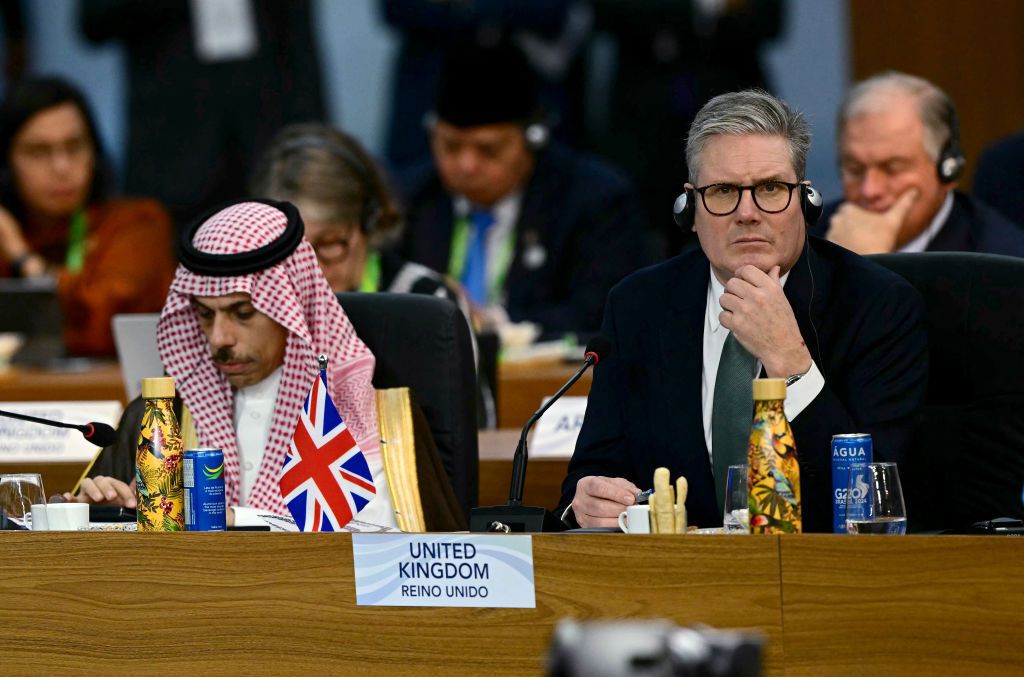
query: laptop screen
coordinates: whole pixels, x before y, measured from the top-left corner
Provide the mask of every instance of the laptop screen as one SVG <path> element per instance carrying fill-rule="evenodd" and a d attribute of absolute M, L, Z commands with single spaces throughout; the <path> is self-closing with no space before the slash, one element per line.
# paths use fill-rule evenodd
<path fill-rule="evenodd" d="M 28 279 L 0 279 L 0 332 L 10 332 L 23 334 L 28 337 L 51 336 L 62 337 L 62 314 L 56 292 L 56 282 L 50 278 L 30 278 Z"/>
<path fill-rule="evenodd" d="M 123 314 L 115 315 L 112 322 L 116 348 L 128 401 L 133 400 L 141 395 L 141 378 L 162 376 L 164 372 L 158 353 L 156 339 L 156 330 L 159 313 L 146 313 L 144 314 Z"/>

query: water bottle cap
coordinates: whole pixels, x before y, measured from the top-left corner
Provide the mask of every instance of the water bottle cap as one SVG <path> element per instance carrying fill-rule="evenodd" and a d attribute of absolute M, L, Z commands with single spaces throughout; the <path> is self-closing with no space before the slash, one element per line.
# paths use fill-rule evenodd
<path fill-rule="evenodd" d="M 175 395 L 175 386 L 173 377 L 157 377 L 153 378 L 142 378 L 142 396 L 144 399 L 155 398 L 173 398 Z"/>
<path fill-rule="evenodd" d="M 785 379 L 777 378 L 767 378 L 763 379 L 753 379 L 753 398 L 755 401 L 760 400 L 784 400 L 786 396 L 786 390 Z"/>

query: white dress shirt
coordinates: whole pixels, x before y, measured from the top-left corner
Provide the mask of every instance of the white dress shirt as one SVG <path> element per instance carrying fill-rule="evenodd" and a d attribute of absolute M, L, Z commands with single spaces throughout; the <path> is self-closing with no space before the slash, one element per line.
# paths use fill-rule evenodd
<path fill-rule="evenodd" d="M 719 317 L 722 310 L 720 303 L 721 296 L 725 292 L 724 285 L 717 279 L 712 268 L 709 285 L 708 284 L 703 341 L 703 360 L 701 394 L 704 435 L 709 453 L 713 462 L 712 414 L 715 384 L 723 347 L 730 330 L 722 326 Z M 810 368 L 803 377 L 787 388 L 787 395 L 783 405 L 788 420 L 793 421 L 814 399 L 824 387 L 825 381 L 813 359 Z M 779 279 L 783 287 L 788 280 L 788 272 Z M 754 376 L 760 372 L 763 365 L 758 360 Z"/>
<path fill-rule="evenodd" d="M 722 310 L 720 303 L 721 296 L 725 292 L 724 285 L 719 282 L 712 268 L 707 293 L 703 339 L 703 360 L 701 390 L 702 418 L 705 440 L 713 466 L 712 415 L 714 392 L 718 368 L 725 342 L 731 331 L 721 325 L 719 315 Z M 824 378 L 813 359 L 809 371 L 796 382 L 787 388 L 787 395 L 783 405 L 787 420 L 792 421 L 818 396 L 825 384 Z M 763 365 L 758 360 L 753 377 L 760 373 Z M 571 508 L 571 503 L 560 518 L 565 521 Z M 783 288 L 788 277 L 788 272 L 779 279 Z"/>
<path fill-rule="evenodd" d="M 235 390 L 233 424 L 236 435 L 239 459 L 239 483 L 240 491 L 239 506 L 246 506 L 255 484 L 263 458 L 271 426 L 278 389 L 282 374 L 282 366 L 277 369 L 260 382 Z"/>

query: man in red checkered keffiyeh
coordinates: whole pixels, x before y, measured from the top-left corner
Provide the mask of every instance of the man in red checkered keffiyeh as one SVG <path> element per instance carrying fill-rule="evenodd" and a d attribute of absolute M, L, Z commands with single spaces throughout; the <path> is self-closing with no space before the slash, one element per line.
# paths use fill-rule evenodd
<path fill-rule="evenodd" d="M 314 250 L 302 236 L 301 220 L 291 204 L 252 200 L 229 206 L 204 219 L 183 247 L 182 264 L 178 268 L 158 324 L 157 344 L 166 372 L 175 379 L 177 390 L 193 417 L 200 446 L 219 448 L 224 452 L 227 505 L 238 505 L 241 497 L 239 448 L 233 421 L 235 386 L 244 381 L 250 361 L 219 349 L 209 319 L 204 329 L 199 314 L 212 312 L 196 299 L 241 298 L 285 331 L 267 331 L 265 343 L 255 350 L 271 356 L 270 361 L 280 360 L 281 374 L 269 434 L 255 483 L 245 501 L 248 506 L 287 515 L 277 482 L 302 404 L 317 373 L 317 356 L 322 353 L 329 358 L 328 380 L 331 396 L 368 460 L 380 464 L 380 448 L 372 382 L 374 357 L 360 340 L 320 270 Z M 262 365 L 275 371 L 276 363 Z M 283 347 L 271 344 L 283 340 Z"/>

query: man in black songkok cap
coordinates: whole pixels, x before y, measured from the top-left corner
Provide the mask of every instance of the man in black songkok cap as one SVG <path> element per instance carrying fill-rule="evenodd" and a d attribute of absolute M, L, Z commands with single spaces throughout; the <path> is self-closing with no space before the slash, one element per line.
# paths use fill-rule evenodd
<path fill-rule="evenodd" d="M 434 112 L 428 124 L 434 162 L 411 172 L 405 184 L 409 214 L 403 249 L 407 257 L 447 274 L 464 288 L 482 323 L 507 320 L 536 322 L 547 335 L 596 332 L 607 292 L 620 278 L 651 261 L 645 244 L 642 216 L 632 189 L 621 173 L 607 164 L 548 141 L 548 132 L 537 104 L 536 87 L 523 55 L 509 45 L 490 48 L 456 47 L 447 56 Z"/>

